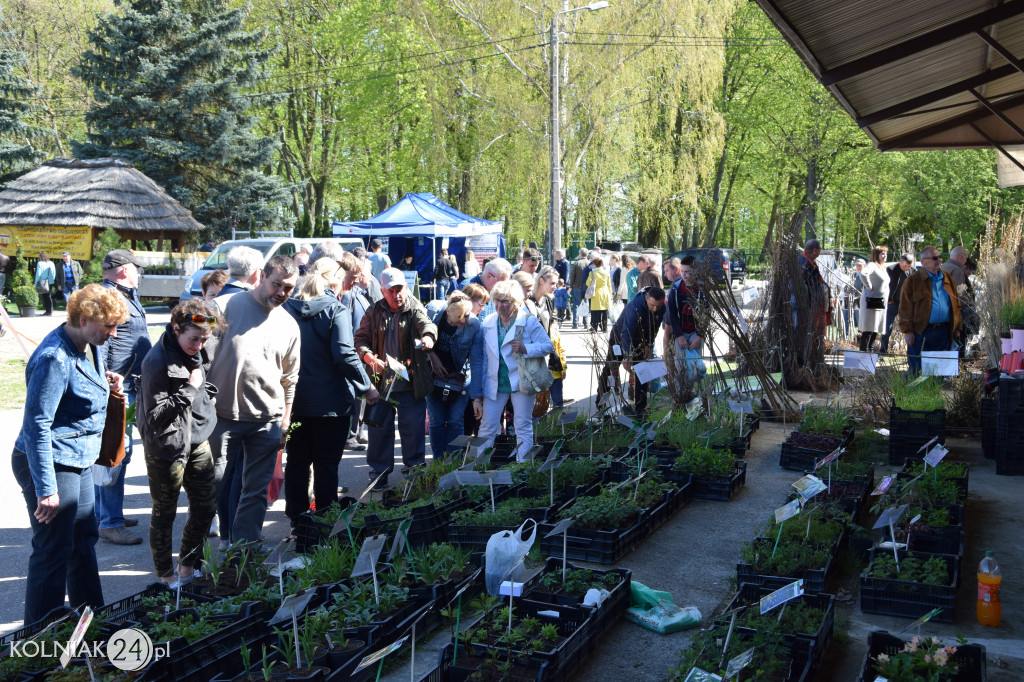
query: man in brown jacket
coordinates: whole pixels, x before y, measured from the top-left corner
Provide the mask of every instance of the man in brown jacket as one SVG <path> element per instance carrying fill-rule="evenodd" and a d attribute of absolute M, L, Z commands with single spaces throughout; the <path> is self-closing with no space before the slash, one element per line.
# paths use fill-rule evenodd
<path fill-rule="evenodd" d="M 379 393 L 395 403 L 402 446 L 402 458 L 406 469 L 425 463 L 426 395 L 433 390 L 433 375 L 425 352 L 433 347 L 438 332 L 421 303 L 410 294 L 403 273 L 395 268 L 385 268 L 380 279 L 383 298 L 366 311 L 354 336 L 355 349 L 371 373 Z M 383 490 L 387 485 L 387 474 L 393 471 L 395 438 L 394 416 L 380 428 L 368 424 L 367 462 L 371 481 L 385 473 L 377 487 Z M 388 356 L 399 362 L 406 368 L 408 378 L 395 378 L 389 396 L 388 391 L 393 373 L 388 367 Z"/>
<path fill-rule="evenodd" d="M 922 267 L 907 278 L 902 290 L 899 308 L 899 329 L 904 335 L 908 350 L 908 364 L 910 373 L 921 373 L 921 351 L 945 351 L 950 349 L 951 341 L 959 336 L 962 323 L 960 303 L 955 282 L 950 274 L 942 270 L 942 260 L 937 247 L 927 247 L 921 252 Z"/>

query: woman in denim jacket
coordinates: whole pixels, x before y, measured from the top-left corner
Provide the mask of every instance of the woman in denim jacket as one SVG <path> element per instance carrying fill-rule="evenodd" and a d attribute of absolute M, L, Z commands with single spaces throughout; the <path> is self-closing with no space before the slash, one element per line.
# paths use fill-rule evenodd
<path fill-rule="evenodd" d="M 27 394 L 23 423 L 12 456 L 12 468 L 26 500 L 33 536 L 26 583 L 24 622 L 36 622 L 52 609 L 63 605 L 65 590 L 73 607 L 104 605 L 99 577 L 95 549 L 99 534 L 94 509 L 94 487 L 90 468 L 99 455 L 109 390 L 121 390 L 122 377 L 106 370 L 99 347 L 116 335 L 117 326 L 126 320 L 129 314 L 123 298 L 117 292 L 93 283 L 71 294 L 67 304 L 68 321 L 48 334 L 33 354 L 26 368 Z"/>
<path fill-rule="evenodd" d="M 443 457 L 446 453 L 458 449 L 450 447 L 451 441 L 464 434 L 464 415 L 468 401 L 483 396 L 483 378 L 485 370 L 482 326 L 480 321 L 473 313 L 473 304 L 467 295 L 458 290 L 449 296 L 447 307 L 436 314 L 433 321 L 437 327 L 437 341 L 428 354 L 435 380 L 458 381 L 458 375 L 464 375 L 463 390 L 447 400 L 439 387 L 426 396 L 431 448 L 434 457 Z M 476 417 L 480 416 L 477 404 Z"/>

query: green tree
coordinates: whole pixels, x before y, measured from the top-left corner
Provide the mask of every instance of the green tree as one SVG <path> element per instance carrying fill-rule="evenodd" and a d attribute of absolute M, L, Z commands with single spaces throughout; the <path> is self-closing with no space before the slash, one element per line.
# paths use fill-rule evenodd
<path fill-rule="evenodd" d="M 85 114 L 89 129 L 87 142 L 74 144 L 77 155 L 88 158 L 112 156 L 129 160 L 192 211 L 197 220 L 222 236 L 232 228 L 274 229 L 282 223 L 281 207 L 288 202 L 288 188 L 279 177 L 263 174 L 273 163 L 278 144 L 276 137 L 256 134 L 253 107 L 269 104 L 269 98 L 253 92 L 271 52 L 260 47 L 263 33 L 244 29 L 247 8 L 233 8 L 223 0 L 134 0 L 125 4 L 118 13 L 105 16 L 89 34 L 91 46 L 73 72 L 91 88 L 97 103 Z"/>
<path fill-rule="evenodd" d="M 36 95 L 37 89 L 24 77 L 18 75 L 17 70 L 25 66 L 26 61 L 23 53 L 12 50 L 0 49 L 0 184 L 5 182 L 30 169 L 43 158 L 43 153 L 35 146 L 34 142 L 45 135 L 45 132 L 27 121 L 33 110 L 31 99 Z"/>

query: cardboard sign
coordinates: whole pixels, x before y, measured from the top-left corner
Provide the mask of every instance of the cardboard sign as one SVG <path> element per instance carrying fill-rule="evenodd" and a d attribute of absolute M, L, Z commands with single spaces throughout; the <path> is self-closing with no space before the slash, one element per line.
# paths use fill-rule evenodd
<path fill-rule="evenodd" d="M 791 484 L 805 501 L 810 499 L 819 493 L 827 489 L 826 484 L 814 475 L 807 475 Z"/>
<path fill-rule="evenodd" d="M 286 596 L 272 618 L 267 624 L 271 626 L 289 620 L 294 616 L 298 616 L 303 612 L 315 593 L 315 590 L 301 590 L 295 594 Z"/>
<path fill-rule="evenodd" d="M 751 401 L 735 401 L 729 398 L 728 403 L 731 412 L 743 414 L 754 414 L 754 412 Z"/>
<path fill-rule="evenodd" d="M 388 646 L 364 657 L 360 662 L 356 669 L 353 671 L 353 675 L 365 668 L 376 663 L 391 653 L 400 649 L 410 637 L 407 635 Z"/>
<path fill-rule="evenodd" d="M 891 486 L 893 482 L 898 477 L 894 474 L 885 476 L 872 492 L 871 495 L 876 496 L 884 494 Z"/>
<path fill-rule="evenodd" d="M 799 499 L 796 499 L 775 510 L 775 515 L 776 523 L 781 523 L 786 520 L 795 516 L 800 513 L 801 508 Z"/>
<path fill-rule="evenodd" d="M 948 450 L 943 445 L 938 444 L 924 456 L 923 460 L 933 467 L 937 467 L 944 457 L 948 454 Z"/>
<path fill-rule="evenodd" d="M 873 529 L 877 529 L 884 528 L 893 524 L 897 521 L 904 511 L 908 508 L 909 504 L 905 504 L 899 507 L 894 507 L 884 510 L 872 528 Z"/>
<path fill-rule="evenodd" d="M 544 537 L 545 539 L 551 537 L 561 534 L 566 530 L 573 525 L 577 517 L 576 516 L 563 520 L 556 524 Z"/>
<path fill-rule="evenodd" d="M 879 354 L 857 351 L 846 350 L 844 353 L 843 370 L 852 370 L 863 371 L 875 375 Z"/>
<path fill-rule="evenodd" d="M 804 595 L 804 580 L 800 579 L 763 597 L 759 601 L 761 616 L 788 601 L 800 596 Z"/>
<path fill-rule="evenodd" d="M 817 462 L 814 468 L 817 469 L 839 458 L 839 457 L 845 450 L 845 448 L 837 448 L 828 455 Z"/>
<path fill-rule="evenodd" d="M 365 539 L 362 548 L 351 573 L 351 577 L 357 577 L 374 573 L 375 567 L 380 554 L 385 544 L 387 535 L 383 534 L 378 534 Z"/>
<path fill-rule="evenodd" d="M 93 610 L 88 606 L 84 606 L 79 620 L 69 639 L 66 647 L 60 656 L 61 667 L 66 668 L 73 656 L 78 650 L 80 646 L 93 617 Z"/>
<path fill-rule="evenodd" d="M 727 665 L 725 679 L 728 679 L 735 676 L 747 666 L 752 660 L 755 652 L 755 648 L 750 648 L 729 661 Z"/>
<path fill-rule="evenodd" d="M 668 371 L 663 359 L 659 359 L 641 362 L 634 364 L 632 367 L 638 381 L 645 384 L 657 378 L 667 375 Z"/>

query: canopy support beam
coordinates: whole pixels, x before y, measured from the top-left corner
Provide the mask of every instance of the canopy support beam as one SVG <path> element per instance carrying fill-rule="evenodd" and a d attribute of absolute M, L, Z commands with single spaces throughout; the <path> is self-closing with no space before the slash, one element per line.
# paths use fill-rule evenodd
<path fill-rule="evenodd" d="M 980 135 L 984 138 L 996 149 L 1020 169 L 1024 172 L 1024 164 L 1011 154 L 1001 145 L 992 138 L 975 124 L 971 122 L 970 126 Z"/>
<path fill-rule="evenodd" d="M 1007 116 L 999 109 L 994 106 L 990 101 L 975 90 L 971 88 L 970 92 L 981 104 L 1010 128 L 1021 138 L 1022 143 L 1024 143 L 1024 130 Z M 972 122 L 972 128 L 978 129 Z"/>

